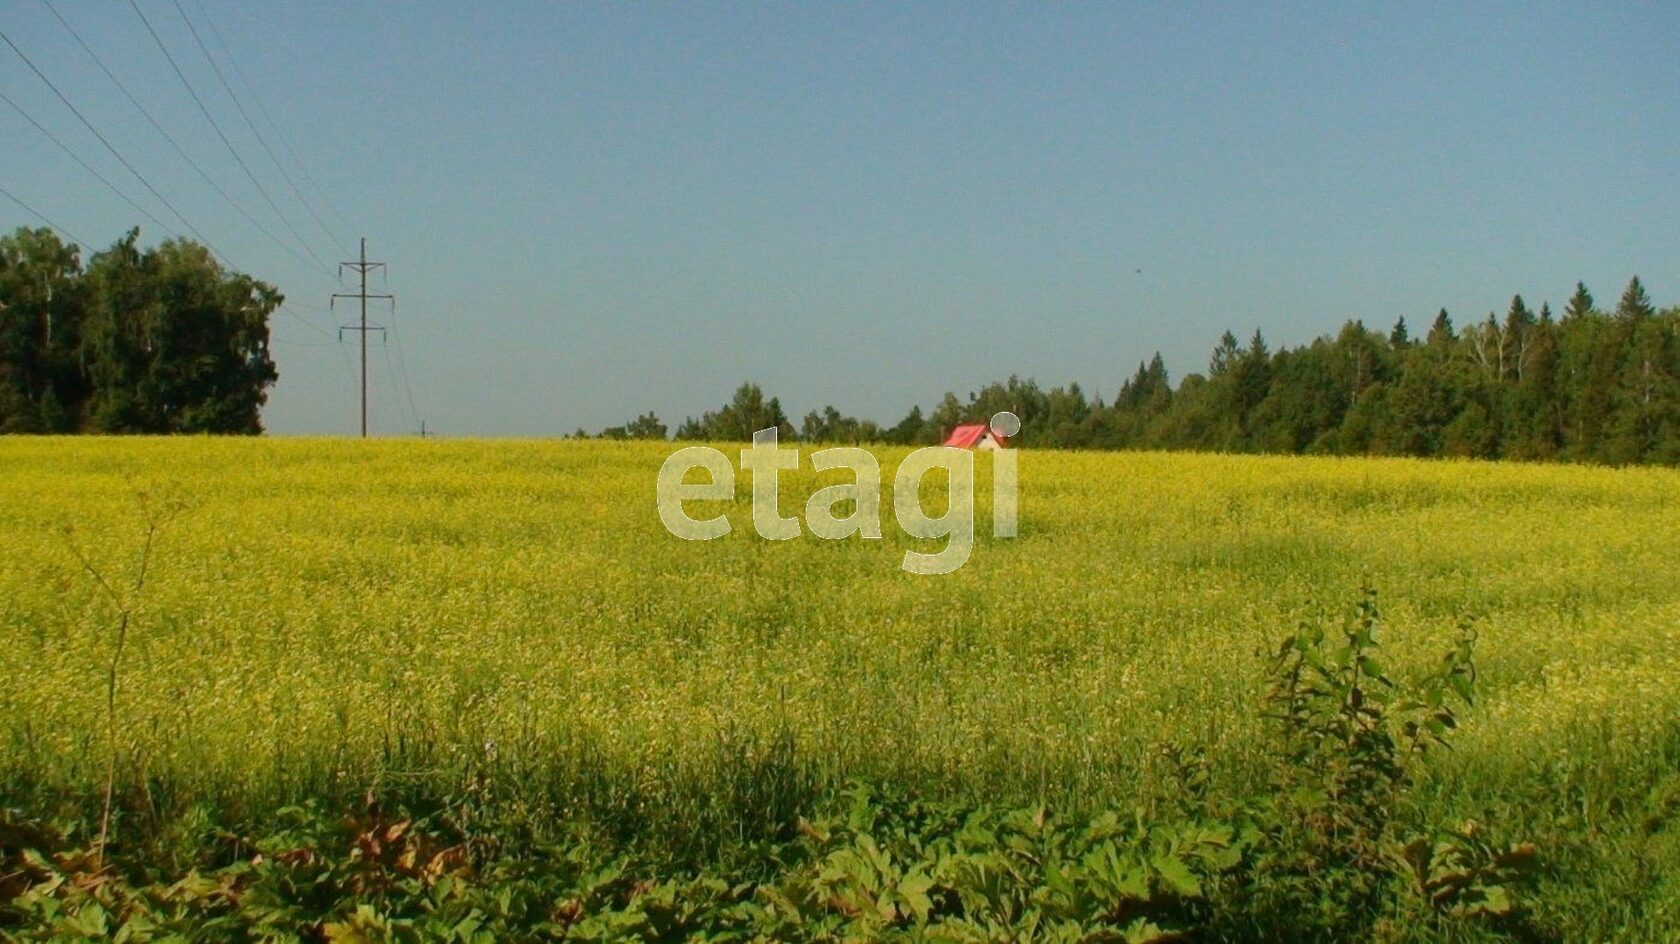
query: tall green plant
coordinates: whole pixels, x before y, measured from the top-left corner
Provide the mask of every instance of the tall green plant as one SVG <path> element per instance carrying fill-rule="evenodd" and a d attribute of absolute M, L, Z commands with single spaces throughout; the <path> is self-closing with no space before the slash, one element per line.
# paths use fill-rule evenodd
<path fill-rule="evenodd" d="M 1476 684 L 1474 627 L 1465 620 L 1453 645 L 1424 677 L 1409 686 L 1396 681 L 1378 655 L 1379 612 L 1376 591 L 1367 588 L 1350 618 L 1334 634 L 1307 623 L 1282 643 L 1272 658 L 1272 682 L 1266 698 L 1266 714 L 1277 726 L 1283 749 L 1274 770 L 1271 799 L 1258 808 L 1266 841 L 1256 849 L 1254 891 L 1301 933 L 1370 936 L 1388 907 L 1451 916 L 1511 916 L 1517 909 L 1511 886 L 1534 858 L 1532 846 L 1495 846 L 1474 823 L 1434 835 L 1429 825 L 1406 815 L 1407 792 L 1421 775 L 1418 759 L 1434 748 L 1445 747 L 1458 724 L 1458 706 L 1472 704 Z"/>

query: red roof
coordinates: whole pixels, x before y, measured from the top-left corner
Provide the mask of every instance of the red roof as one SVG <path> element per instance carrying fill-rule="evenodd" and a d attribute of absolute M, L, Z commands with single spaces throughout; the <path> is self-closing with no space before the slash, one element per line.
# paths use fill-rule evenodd
<path fill-rule="evenodd" d="M 986 437 L 989 431 L 985 424 L 966 424 L 955 427 L 942 445 L 960 448 L 974 448 Z M 1006 438 L 993 433 L 992 437 L 999 446 L 1007 446 Z"/>

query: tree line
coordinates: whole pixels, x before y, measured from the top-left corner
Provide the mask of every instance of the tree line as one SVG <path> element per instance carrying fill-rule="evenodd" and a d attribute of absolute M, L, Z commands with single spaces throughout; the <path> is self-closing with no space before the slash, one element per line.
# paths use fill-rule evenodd
<path fill-rule="evenodd" d="M 1023 420 L 1017 443 L 1030 447 L 1109 449 L 1144 448 L 1316 454 L 1441 456 L 1680 464 L 1680 306 L 1658 311 L 1635 276 L 1612 309 L 1603 311 L 1580 282 L 1558 318 L 1545 303 L 1535 312 L 1517 295 L 1504 313 L 1458 328 L 1444 309 L 1418 338 L 1403 319 L 1384 334 L 1351 319 L 1337 332 L 1298 347 L 1271 350 L 1258 330 L 1245 345 L 1227 331 L 1214 349 L 1206 372 L 1189 373 L 1174 385 L 1158 352 L 1123 381 L 1112 400 L 1089 396 L 1077 383 L 1047 388 L 1015 376 L 960 398 L 949 391 L 926 414 L 918 404 L 891 426 L 845 414 L 832 405 L 807 413 L 796 423 L 756 384 L 743 384 L 728 403 L 670 429 L 651 411 L 598 434 L 603 437 L 746 441 L 755 430 L 776 426 L 784 439 L 823 443 L 938 443 L 954 426 L 1010 410 Z M 269 319 L 284 301 L 276 287 L 223 268 L 205 246 L 181 239 L 141 249 L 136 229 L 83 263 L 79 248 L 46 229 L 21 229 L 0 239 L 0 433 L 260 433 L 261 409 L 278 374 L 269 350 Z"/>
<path fill-rule="evenodd" d="M 143 250 L 136 229 L 83 263 L 78 246 L 65 243 L 49 229 L 21 229 L 0 239 L 0 433 L 261 433 L 261 408 L 278 374 L 269 352 L 269 318 L 284 300 L 274 286 L 224 269 L 202 244 L 176 239 Z"/>
<path fill-rule="evenodd" d="M 728 404 L 678 425 L 674 437 L 683 440 L 748 440 L 754 430 L 776 426 L 784 438 L 820 443 L 936 444 L 952 427 L 1009 409 L 1023 420 L 1017 444 L 1032 447 L 1104 449 L 1138 448 L 1339 455 L 1447 456 L 1600 462 L 1680 464 L 1680 306 L 1658 311 L 1635 276 L 1611 311 L 1601 310 L 1585 285 L 1578 282 L 1560 317 L 1546 303 L 1534 312 L 1518 294 L 1505 312 L 1459 328 L 1444 308 L 1420 337 L 1402 319 L 1385 333 L 1351 319 L 1337 332 L 1302 346 L 1272 350 L 1257 330 L 1246 344 L 1227 331 L 1213 350 L 1206 372 L 1189 373 L 1174 386 L 1159 352 L 1123 381 L 1112 400 L 1088 396 L 1077 383 L 1045 389 L 1029 378 L 994 382 L 963 399 L 948 391 L 926 415 L 918 405 L 891 427 L 843 414 L 832 405 L 806 414 L 797 426 L 757 384 L 742 384 Z M 600 433 L 603 438 L 667 438 L 667 428 L 652 412 Z"/>

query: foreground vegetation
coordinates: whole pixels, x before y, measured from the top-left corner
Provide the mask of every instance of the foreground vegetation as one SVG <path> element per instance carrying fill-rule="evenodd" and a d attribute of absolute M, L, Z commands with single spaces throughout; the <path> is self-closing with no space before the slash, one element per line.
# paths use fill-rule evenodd
<path fill-rule="evenodd" d="M 652 508 L 658 444 L 21 440 L 0 442 L 0 814 L 0 934 L 25 938 L 190 933 L 202 937 L 716 939 L 1147 939 L 1182 931 L 1206 938 L 1670 940 L 1680 927 L 1680 695 L 1669 682 L 1680 636 L 1679 478 L 1671 471 L 1399 461 L 1021 453 L 1021 537 L 981 541 L 964 569 L 935 579 L 897 569 L 907 538 L 890 525 L 882 542 L 762 541 L 752 536 L 744 475 L 726 539 L 686 544 L 663 533 Z M 807 466 L 782 478 L 789 510 L 826 480 Z"/>

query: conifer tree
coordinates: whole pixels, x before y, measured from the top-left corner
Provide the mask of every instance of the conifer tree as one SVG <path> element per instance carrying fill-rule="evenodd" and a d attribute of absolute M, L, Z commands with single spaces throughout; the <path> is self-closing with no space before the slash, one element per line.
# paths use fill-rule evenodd
<path fill-rule="evenodd" d="M 1391 347 L 1397 350 L 1407 347 L 1410 343 L 1409 331 L 1404 316 L 1398 319 L 1389 336 L 1389 343 Z"/>
<path fill-rule="evenodd" d="M 1565 308 L 1564 320 L 1568 321 L 1584 317 L 1592 313 L 1594 309 L 1594 300 L 1584 283 L 1578 281 L 1574 292 Z"/>
<path fill-rule="evenodd" d="M 1637 275 L 1634 275 L 1630 280 L 1618 304 L 1617 311 L 1618 319 L 1631 322 L 1643 321 L 1654 317 L 1655 311 Z"/>

